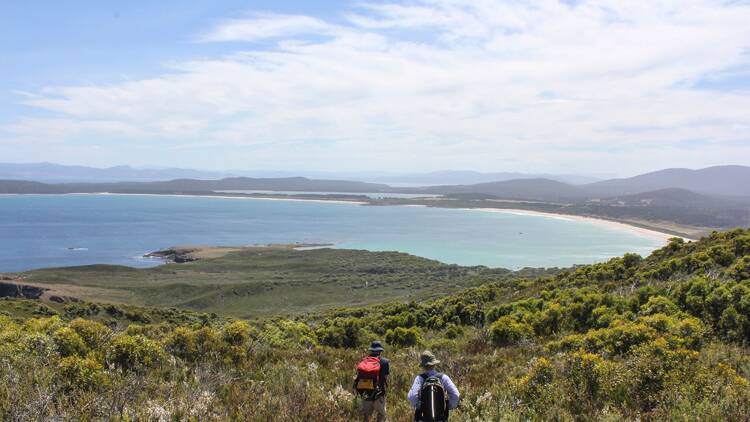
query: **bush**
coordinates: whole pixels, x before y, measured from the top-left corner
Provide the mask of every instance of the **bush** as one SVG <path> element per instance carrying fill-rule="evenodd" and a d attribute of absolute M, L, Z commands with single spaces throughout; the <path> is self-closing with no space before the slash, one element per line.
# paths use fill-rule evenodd
<path fill-rule="evenodd" d="M 194 331 L 195 351 L 196 360 L 205 361 L 215 359 L 221 351 L 223 346 L 220 334 L 216 329 L 208 326 L 204 326 Z"/>
<path fill-rule="evenodd" d="M 742 342 L 747 338 L 748 330 L 750 323 L 747 316 L 738 312 L 735 307 L 730 305 L 723 312 L 718 324 L 718 330 L 721 337 L 726 340 L 731 341 Z"/>
<path fill-rule="evenodd" d="M 69 390 L 74 389 L 91 390 L 106 385 L 108 381 L 107 375 L 103 370 L 103 366 L 95 360 L 90 358 L 83 358 L 76 356 L 70 356 L 62 359 L 58 366 L 58 375 L 60 384 Z"/>
<path fill-rule="evenodd" d="M 455 339 L 463 335 L 464 329 L 459 326 L 454 324 L 450 324 L 445 330 L 444 335 L 447 339 Z"/>
<path fill-rule="evenodd" d="M 193 331 L 185 327 L 176 327 L 166 341 L 166 345 L 169 352 L 183 360 L 192 362 L 198 360 L 199 357 L 197 351 L 195 337 Z"/>
<path fill-rule="evenodd" d="M 550 343 L 550 349 L 569 350 L 582 349 L 591 353 L 603 353 L 609 355 L 621 355 L 627 353 L 632 347 L 654 339 L 657 335 L 657 331 L 645 324 L 626 321 L 616 321 L 611 327 L 592 330 L 583 335 L 573 335 L 564 337 L 561 341 Z"/>
<path fill-rule="evenodd" d="M 300 321 L 284 320 L 279 321 L 279 327 L 283 334 L 285 342 L 294 347 L 300 347 L 310 348 L 316 346 L 317 342 L 314 331 L 309 326 L 303 322 Z"/>
<path fill-rule="evenodd" d="M 17 337 L 11 334 L 10 336 L 4 336 L 0 339 L 3 343 L 2 346 L 17 353 L 25 355 L 34 355 L 48 358 L 54 355 L 59 355 L 59 347 L 52 337 L 42 333 L 34 332 Z"/>
<path fill-rule="evenodd" d="M 734 253 L 738 256 L 750 255 L 750 234 L 746 234 L 738 237 L 733 240 L 733 245 Z"/>
<path fill-rule="evenodd" d="M 61 318 L 57 316 L 53 316 L 48 318 L 32 318 L 24 321 L 23 326 L 24 329 L 30 332 L 46 333 L 47 334 L 51 333 L 60 328 L 64 326 L 64 324 Z"/>
<path fill-rule="evenodd" d="M 493 323 L 490 327 L 490 335 L 492 342 L 495 346 L 503 347 L 517 344 L 518 343 L 523 340 L 532 338 L 534 333 L 532 327 L 528 324 L 516 321 L 512 318 L 508 316 L 504 316 Z"/>
<path fill-rule="evenodd" d="M 396 346 L 412 346 L 418 344 L 420 340 L 419 332 L 417 328 L 413 327 L 409 328 L 397 327 L 387 331 L 385 335 L 385 340 L 388 344 Z"/>
<path fill-rule="evenodd" d="M 224 328 L 222 337 L 224 342 L 230 346 L 246 346 L 250 337 L 250 327 L 248 323 L 244 321 L 236 320 L 225 325 Z"/>
<path fill-rule="evenodd" d="M 73 330 L 85 341 L 89 348 L 96 349 L 103 345 L 111 335 L 112 333 L 111 329 L 100 323 L 93 321 L 78 318 L 70 322 L 69 327 Z"/>
<path fill-rule="evenodd" d="M 61 356 L 72 356 L 74 355 L 83 356 L 87 353 L 89 349 L 84 341 L 78 333 L 72 329 L 67 327 L 62 327 L 53 333 L 53 338 Z"/>
<path fill-rule="evenodd" d="M 738 281 L 746 280 L 750 280 L 750 254 L 737 260 L 733 266 L 728 269 L 727 273 L 728 275 Z"/>
<path fill-rule="evenodd" d="M 635 268 L 641 263 L 643 259 L 640 255 L 633 253 L 627 253 L 623 256 L 622 261 L 623 259 L 623 265 L 627 268 Z"/>
<path fill-rule="evenodd" d="M 584 415 L 596 413 L 597 408 L 601 407 L 600 398 L 602 388 L 603 374 L 607 368 L 602 358 L 598 355 L 582 352 L 576 352 L 566 357 L 563 371 L 566 394 L 565 398 L 568 402 L 568 406 L 574 415 Z"/>
<path fill-rule="evenodd" d="M 350 348 L 359 346 L 363 338 L 362 327 L 363 324 L 361 319 L 353 318 L 335 318 L 326 325 L 319 327 L 316 331 L 316 335 L 320 343 L 334 347 L 348 347 Z"/>
<path fill-rule="evenodd" d="M 113 364 L 117 367 L 126 370 L 139 371 L 154 367 L 161 363 L 165 360 L 165 354 L 161 346 L 156 342 L 141 335 L 133 335 L 121 334 L 114 337 L 109 347 L 106 358 L 109 363 Z"/>
<path fill-rule="evenodd" d="M 516 393 L 523 402 L 532 402 L 542 400 L 546 397 L 545 392 L 554 380 L 554 376 L 555 368 L 549 360 L 543 357 L 532 360 L 530 367 L 526 374 L 519 379 L 515 380 L 514 385 Z"/>
<path fill-rule="evenodd" d="M 550 342 L 547 347 L 551 350 L 576 350 L 581 349 L 591 353 L 600 353 L 611 356 L 627 354 L 634 348 L 652 341 L 658 338 L 668 342 L 673 349 L 683 347 L 693 349 L 699 348 L 702 342 L 705 330 L 700 321 L 694 318 L 675 318 L 662 314 L 657 314 L 641 317 L 634 321 L 617 320 L 610 327 L 590 331 L 582 335 L 569 335 L 558 341 Z"/>
<path fill-rule="evenodd" d="M 551 335 L 557 333 L 560 329 L 563 322 L 564 314 L 564 308 L 558 303 L 549 303 L 542 312 L 538 314 L 534 322 L 534 331 L 539 335 Z"/>
<path fill-rule="evenodd" d="M 640 315 L 651 315 L 659 313 L 669 315 L 674 315 L 680 311 L 678 306 L 668 298 L 661 296 L 652 296 L 647 300 L 649 301 L 640 307 Z"/>
<path fill-rule="evenodd" d="M 712 247 L 708 250 L 708 254 L 714 262 L 722 266 L 727 266 L 731 265 L 735 258 L 735 255 L 731 248 L 727 245 L 718 245 Z"/>
<path fill-rule="evenodd" d="M 645 344 L 635 349 L 632 358 L 628 360 L 627 364 L 631 377 L 628 381 L 629 389 L 628 397 L 635 400 L 637 406 L 644 411 L 649 411 L 656 405 L 660 392 L 663 390 L 672 370 L 681 360 L 692 356 L 681 353 L 676 353 L 667 343 L 664 339 L 657 339 L 656 341 Z"/>

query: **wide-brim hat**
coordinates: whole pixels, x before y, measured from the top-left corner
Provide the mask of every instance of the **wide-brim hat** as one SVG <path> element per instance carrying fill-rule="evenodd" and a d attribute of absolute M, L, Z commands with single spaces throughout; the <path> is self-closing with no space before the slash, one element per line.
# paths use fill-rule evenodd
<path fill-rule="evenodd" d="M 421 353 L 420 358 L 420 366 L 424 368 L 427 367 L 431 367 L 436 365 L 440 363 L 440 362 L 431 351 L 425 351 Z"/>
<path fill-rule="evenodd" d="M 368 349 L 371 352 L 382 352 L 385 350 L 382 345 L 380 341 L 373 341 Z"/>

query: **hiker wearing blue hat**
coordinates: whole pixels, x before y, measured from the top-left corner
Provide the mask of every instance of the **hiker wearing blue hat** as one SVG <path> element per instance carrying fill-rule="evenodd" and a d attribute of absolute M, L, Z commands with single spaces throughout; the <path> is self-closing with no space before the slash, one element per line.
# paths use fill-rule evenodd
<path fill-rule="evenodd" d="M 374 412 L 377 414 L 377 422 L 383 422 L 386 418 L 386 389 L 389 372 L 389 360 L 380 356 L 385 350 L 380 341 L 373 341 L 368 349 L 369 354 L 360 361 L 357 366 L 357 374 L 354 380 L 354 388 L 358 395 L 363 398 L 362 407 L 363 421 L 368 422 Z"/>

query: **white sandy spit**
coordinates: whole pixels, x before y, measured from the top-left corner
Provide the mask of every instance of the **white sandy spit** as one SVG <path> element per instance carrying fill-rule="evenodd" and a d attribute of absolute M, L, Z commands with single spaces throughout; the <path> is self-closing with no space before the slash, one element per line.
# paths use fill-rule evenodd
<path fill-rule="evenodd" d="M 592 217 L 542 212 L 526 210 L 487 208 L 465 208 L 470 210 L 520 215 L 536 216 L 571 221 L 582 221 L 614 229 L 625 231 L 655 240 L 665 244 L 672 238 L 681 237 L 676 235 L 614 221 Z M 686 240 L 693 240 L 686 238 L 682 238 Z"/>

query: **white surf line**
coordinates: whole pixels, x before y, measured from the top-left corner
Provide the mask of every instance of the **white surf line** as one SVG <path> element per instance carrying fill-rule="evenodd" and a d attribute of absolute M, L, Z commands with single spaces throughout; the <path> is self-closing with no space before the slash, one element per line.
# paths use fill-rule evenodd
<path fill-rule="evenodd" d="M 681 238 L 687 241 L 694 240 L 686 237 L 672 234 L 615 221 L 593 217 L 554 213 L 515 209 L 483 208 L 465 208 L 463 209 L 519 215 L 537 216 L 562 220 L 587 222 L 601 226 L 637 234 L 666 244 L 672 238 Z"/>

